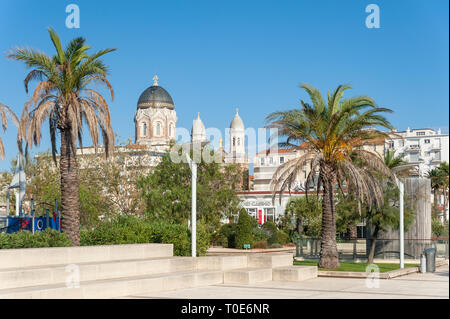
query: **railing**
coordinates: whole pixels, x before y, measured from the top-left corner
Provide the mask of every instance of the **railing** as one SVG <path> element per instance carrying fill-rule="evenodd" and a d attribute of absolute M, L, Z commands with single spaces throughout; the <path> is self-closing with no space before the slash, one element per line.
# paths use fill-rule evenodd
<path fill-rule="evenodd" d="M 449 259 L 449 242 L 448 238 L 435 238 L 433 239 L 405 239 L 404 244 L 405 259 L 418 259 L 425 249 L 432 248 L 436 248 L 436 257 Z M 340 259 L 362 260 L 366 260 L 369 255 L 372 243 L 372 239 L 359 239 L 357 240 L 338 240 L 337 247 Z M 399 239 L 376 239 L 374 249 L 374 258 L 381 259 L 399 259 L 400 243 Z M 296 257 L 302 257 L 308 259 L 318 259 L 320 255 L 321 238 L 303 238 L 297 240 L 296 247 Z"/>

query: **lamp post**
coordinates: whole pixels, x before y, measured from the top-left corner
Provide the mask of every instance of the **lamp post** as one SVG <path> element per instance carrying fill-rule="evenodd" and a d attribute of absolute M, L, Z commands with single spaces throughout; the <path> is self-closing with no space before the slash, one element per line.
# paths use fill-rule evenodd
<path fill-rule="evenodd" d="M 197 169 L 197 163 L 193 160 L 191 160 L 188 153 L 186 153 L 186 157 L 191 170 L 191 190 L 192 194 L 191 199 L 191 234 L 191 247 L 192 257 L 196 257 L 196 191 Z"/>
<path fill-rule="evenodd" d="M 190 167 L 191 171 L 191 193 L 192 191 L 191 200 L 191 257 L 197 257 L 196 232 L 196 191 L 197 171 L 196 152 L 200 151 L 200 161 L 201 159 L 201 154 L 203 147 L 210 143 L 207 141 L 205 142 L 193 142 L 184 144 L 183 150 L 186 146 L 190 147 L 188 149 L 194 148 L 193 153 L 193 159 L 190 158 L 189 152 L 185 153 L 187 161 Z"/>

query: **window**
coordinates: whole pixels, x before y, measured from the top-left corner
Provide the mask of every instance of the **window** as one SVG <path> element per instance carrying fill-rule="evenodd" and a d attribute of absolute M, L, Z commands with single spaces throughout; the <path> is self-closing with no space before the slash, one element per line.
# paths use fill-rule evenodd
<path fill-rule="evenodd" d="M 416 132 L 416 135 L 419 136 L 424 136 L 425 134 L 425 132 Z"/>
<path fill-rule="evenodd" d="M 265 164 L 264 158 L 261 158 L 261 166 L 264 166 Z"/>
<path fill-rule="evenodd" d="M 161 124 L 162 123 L 158 122 L 156 124 L 156 134 L 154 135 L 160 136 L 161 134 Z"/>
<path fill-rule="evenodd" d="M 394 142 L 395 141 L 390 141 L 389 143 L 389 147 L 390 149 L 394 149 L 394 145 L 395 147 Z"/>
<path fill-rule="evenodd" d="M 236 146 L 236 139 L 237 138 L 233 137 L 233 146 Z"/>
<path fill-rule="evenodd" d="M 237 138 L 237 145 L 240 146 L 240 138 Z"/>
<path fill-rule="evenodd" d="M 172 134 L 173 129 L 173 125 L 171 122 L 169 125 L 169 132 L 168 133 L 169 137 L 171 137 L 173 133 Z"/>
<path fill-rule="evenodd" d="M 273 157 L 270 157 L 269 161 L 271 166 L 272 164 L 273 166 L 274 162 Z"/>
<path fill-rule="evenodd" d="M 430 139 L 425 139 L 424 142 L 426 144 L 430 144 Z"/>
<path fill-rule="evenodd" d="M 308 178 L 307 177 L 307 172 L 305 171 L 303 171 L 304 179 Z"/>
<path fill-rule="evenodd" d="M 419 153 L 417 152 L 413 152 L 415 153 L 410 153 L 410 161 L 413 162 L 418 162 L 419 160 Z"/>
<path fill-rule="evenodd" d="M 145 137 L 147 136 L 147 124 L 144 122 L 142 126 L 142 136 Z"/>
<path fill-rule="evenodd" d="M 280 164 L 283 164 L 284 162 L 284 157 L 280 157 L 279 161 L 280 159 Z"/>

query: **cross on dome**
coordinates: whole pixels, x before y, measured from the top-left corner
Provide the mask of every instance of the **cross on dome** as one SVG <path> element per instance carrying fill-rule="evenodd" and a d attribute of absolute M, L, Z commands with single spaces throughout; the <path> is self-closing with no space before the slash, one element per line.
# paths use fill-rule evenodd
<path fill-rule="evenodd" d="M 153 78 L 154 84 L 153 82 L 153 86 L 158 86 L 158 81 L 159 79 L 157 75 L 156 74 Z"/>

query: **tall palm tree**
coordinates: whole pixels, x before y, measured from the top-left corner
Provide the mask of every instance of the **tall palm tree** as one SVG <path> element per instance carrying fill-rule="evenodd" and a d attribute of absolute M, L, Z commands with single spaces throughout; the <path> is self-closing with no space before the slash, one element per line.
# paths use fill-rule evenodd
<path fill-rule="evenodd" d="M 108 67 L 98 58 L 116 49 L 107 49 L 101 50 L 91 55 L 86 54 L 91 46 L 85 44 L 86 40 L 80 37 L 74 39 L 63 49 L 60 39 L 54 30 L 49 27 L 48 31 L 56 52 L 52 57 L 33 49 L 23 48 L 16 48 L 9 54 L 9 58 L 24 62 L 31 70 L 25 79 L 25 89 L 28 94 L 28 83 L 33 80 L 39 80 L 31 98 L 25 105 L 20 122 L 20 129 L 25 140 L 27 147 L 31 148 L 33 144 L 39 146 L 41 139 L 41 126 L 47 119 L 49 125 L 53 159 L 56 164 L 56 146 L 57 132 L 60 136 L 60 151 L 59 166 L 61 178 L 62 229 L 74 245 L 79 245 L 80 241 L 79 231 L 80 227 L 78 183 L 78 168 L 76 158 L 76 151 L 78 142 L 82 147 L 83 121 L 87 124 L 92 141 L 96 151 L 99 143 L 99 134 L 101 133 L 105 147 L 106 156 L 112 154 L 114 143 L 114 136 L 110 121 L 110 113 L 108 105 L 104 97 L 98 92 L 91 88 L 92 84 L 96 83 L 106 86 L 110 93 L 112 101 L 114 96 L 112 87 L 106 77 L 108 73 Z"/>
<path fill-rule="evenodd" d="M 7 106 L 2 103 L 0 103 L 0 118 L 2 126 L 3 131 L 6 131 L 7 127 L 7 116 L 9 115 L 13 123 L 18 127 L 19 127 L 19 122 L 17 117 L 11 109 Z M 0 160 L 3 160 L 5 157 L 5 151 L 3 143 L 1 137 L 0 138 Z"/>
<path fill-rule="evenodd" d="M 393 128 L 382 113 L 393 112 L 386 108 L 377 107 L 374 100 L 367 96 L 361 96 L 343 99 L 344 90 L 352 88 L 348 85 L 339 85 L 333 93 L 328 95 L 328 100 L 326 104 L 317 88 L 306 84 L 300 85 L 308 94 L 313 104 L 307 103 L 301 100 L 301 108 L 280 112 L 275 112 L 267 116 L 266 120 L 269 128 L 277 128 L 279 136 L 287 137 L 285 142 L 280 143 L 279 147 L 296 147 L 301 143 L 306 143 L 306 153 L 298 158 L 291 160 L 280 166 L 276 171 L 271 182 L 274 201 L 276 192 L 280 189 L 280 201 L 283 191 L 290 190 L 302 169 L 302 163 L 307 160 L 310 164 L 310 172 L 307 177 L 306 184 L 313 182 L 318 172 L 317 193 L 321 188 L 323 193 L 322 208 L 322 228 L 320 260 L 318 266 L 322 268 L 332 269 L 339 267 L 338 253 L 336 242 L 336 218 L 334 192 L 337 186 L 344 186 L 341 181 L 345 181 L 345 185 L 355 190 L 355 197 L 358 201 L 383 206 L 383 193 L 381 184 L 373 172 L 373 169 L 393 178 L 392 174 L 379 155 L 363 149 L 363 145 L 375 139 L 388 137 L 388 133 L 378 131 L 375 127 Z M 355 158 L 359 159 L 364 165 L 354 165 Z"/>

